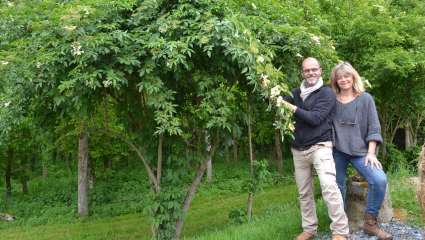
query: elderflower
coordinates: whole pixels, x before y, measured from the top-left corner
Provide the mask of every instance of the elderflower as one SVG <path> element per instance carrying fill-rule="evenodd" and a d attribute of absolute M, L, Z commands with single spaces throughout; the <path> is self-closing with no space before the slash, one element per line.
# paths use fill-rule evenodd
<path fill-rule="evenodd" d="M 269 77 L 265 74 L 261 74 L 261 78 L 260 76 L 262 86 L 265 88 L 269 85 L 270 81 L 268 78 Z"/>
<path fill-rule="evenodd" d="M 262 55 L 261 55 L 257 57 L 257 63 L 264 63 L 265 59 Z"/>
<path fill-rule="evenodd" d="M 282 88 L 278 85 L 274 87 L 271 89 L 271 98 L 275 98 L 280 95 L 281 89 Z"/>
<path fill-rule="evenodd" d="M 295 127 L 293 122 L 292 122 L 288 124 L 288 128 L 292 133 L 295 129 Z"/>
<path fill-rule="evenodd" d="M 276 107 L 281 107 L 282 106 L 284 101 L 282 96 L 279 96 L 276 101 Z"/>
<path fill-rule="evenodd" d="M 63 28 L 68 31 L 72 31 L 76 29 L 76 26 L 72 25 L 66 25 L 68 26 L 64 26 Z"/>
<path fill-rule="evenodd" d="M 71 50 L 72 55 L 77 56 L 81 55 L 81 54 L 85 52 L 82 50 L 81 49 L 81 44 L 78 42 L 73 42 L 71 45 L 72 49 Z"/>
<path fill-rule="evenodd" d="M 8 65 L 10 63 L 7 61 L 0 61 L 0 64 L 4 65 Z"/>
<path fill-rule="evenodd" d="M 311 39 L 313 42 L 314 43 L 317 45 L 320 45 L 320 37 L 313 35 L 311 38 Z"/>

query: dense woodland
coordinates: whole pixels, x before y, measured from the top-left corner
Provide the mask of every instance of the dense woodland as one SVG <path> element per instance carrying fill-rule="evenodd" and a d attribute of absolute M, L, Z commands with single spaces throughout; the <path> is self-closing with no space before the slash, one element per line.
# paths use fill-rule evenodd
<path fill-rule="evenodd" d="M 380 158 L 386 170 L 395 170 L 402 164 L 415 168 L 419 148 L 425 141 L 425 2 L 421 0 L 362 0 L 354 1 L 332 0 L 230 0 L 143 0 L 1 0 L 0 5 L 0 157 L 3 192 L 0 202 L 0 212 L 10 212 L 27 220 L 50 210 L 49 216 L 69 216 L 75 218 L 143 212 L 149 217 L 155 239 L 179 239 L 187 213 L 200 185 L 215 181 L 215 162 L 230 167 L 245 165 L 249 174 L 243 188 L 248 197 L 247 218 L 251 218 L 254 196 L 271 176 L 292 176 L 292 166 L 289 148 L 293 129 L 291 115 L 281 108 L 278 98 L 300 83 L 300 64 L 304 57 L 313 56 L 319 59 L 324 70 L 324 78 L 327 82 L 330 70 L 339 60 L 349 61 L 360 72 L 376 102 L 385 143 L 380 147 Z M 115 203 L 110 209 L 100 208 Z"/>

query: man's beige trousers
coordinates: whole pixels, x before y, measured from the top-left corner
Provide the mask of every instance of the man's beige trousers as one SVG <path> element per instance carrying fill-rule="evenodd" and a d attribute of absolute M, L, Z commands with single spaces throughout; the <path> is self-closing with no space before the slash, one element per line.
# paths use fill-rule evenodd
<path fill-rule="evenodd" d="M 294 162 L 296 183 L 298 188 L 300 205 L 302 217 L 302 226 L 304 231 L 316 234 L 318 225 L 315 202 L 313 194 L 313 184 L 312 167 L 313 165 L 319 178 L 323 198 L 327 206 L 329 216 L 332 222 L 330 226 L 332 234 L 348 235 L 349 233 L 348 220 L 344 210 L 343 200 L 339 189 L 336 182 L 335 172 L 336 174 L 335 166 L 332 154 L 332 142 L 322 142 L 312 146 L 306 150 L 302 151 L 292 148 Z"/>

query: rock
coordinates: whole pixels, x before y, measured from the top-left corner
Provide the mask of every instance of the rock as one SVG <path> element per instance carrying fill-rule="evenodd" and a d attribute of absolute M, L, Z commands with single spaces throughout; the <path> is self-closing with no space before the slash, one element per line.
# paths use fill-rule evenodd
<path fill-rule="evenodd" d="M 5 213 L 0 213 L 0 219 L 4 221 L 10 222 L 15 220 L 15 217 L 9 214 Z"/>
<path fill-rule="evenodd" d="M 419 177 L 418 178 L 417 193 L 417 197 L 419 204 L 421 207 L 423 216 L 425 216 L 425 143 L 422 147 L 422 150 L 419 158 L 418 165 L 418 173 Z"/>
<path fill-rule="evenodd" d="M 367 182 L 362 181 L 358 181 L 357 179 L 352 180 L 350 179 L 347 183 L 346 207 L 346 211 L 349 222 L 350 230 L 354 232 L 362 228 L 363 225 L 364 211 L 366 204 L 367 192 L 368 186 Z M 389 187 L 387 185 L 387 190 L 385 196 L 378 218 L 379 223 L 386 223 L 390 222 L 393 217 L 393 210 L 391 206 L 391 203 L 389 191 Z"/>

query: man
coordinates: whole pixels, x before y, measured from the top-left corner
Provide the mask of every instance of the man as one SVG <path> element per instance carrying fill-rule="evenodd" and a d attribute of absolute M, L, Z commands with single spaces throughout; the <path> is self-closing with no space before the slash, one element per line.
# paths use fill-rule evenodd
<path fill-rule="evenodd" d="M 348 220 L 345 213 L 341 194 L 336 183 L 335 168 L 332 152 L 332 118 L 336 104 L 336 96 L 332 89 L 328 86 L 323 86 L 323 81 L 321 77 L 322 70 L 317 59 L 309 57 L 305 59 L 302 64 L 302 74 L 304 78 L 300 87 L 292 91 L 293 97 L 286 97 L 283 106 L 293 112 L 295 117 L 295 130 L 294 134 L 295 138 L 292 145 L 292 149 L 295 171 L 295 177 L 298 190 L 302 219 L 303 232 L 295 239 L 300 240 L 305 240 L 312 239 L 317 233 L 318 222 L 313 194 L 312 175 L 312 166 L 314 167 L 318 175 L 322 191 L 322 195 L 328 209 L 328 214 L 332 222 L 330 226 L 332 233 L 332 240 L 346 240 L 349 233 Z"/>

